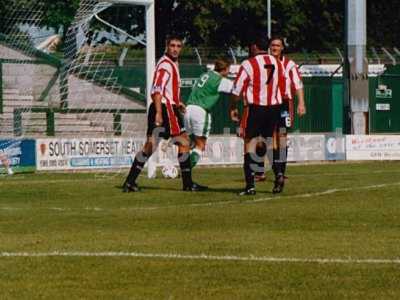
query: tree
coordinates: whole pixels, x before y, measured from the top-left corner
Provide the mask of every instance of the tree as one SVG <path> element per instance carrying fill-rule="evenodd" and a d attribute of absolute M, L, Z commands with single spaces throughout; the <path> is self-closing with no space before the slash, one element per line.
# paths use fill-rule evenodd
<path fill-rule="evenodd" d="M 385 46 L 390 47 L 400 46 L 400 21 L 399 17 L 400 7 L 400 2 L 395 0 L 380 1 L 368 0 L 367 3 L 367 22 L 368 44 L 372 46 L 379 47 Z"/>
<path fill-rule="evenodd" d="M 296 32 L 293 27 L 287 28 L 291 37 L 293 37 L 295 49 L 303 48 L 314 50 L 330 50 L 334 47 L 341 47 L 344 43 L 344 15 L 345 9 L 344 2 L 340 0 L 322 0 L 318 1 L 308 0 L 296 1 L 296 4 L 299 8 L 296 13 L 302 16 L 297 23 L 300 30 Z"/>
<path fill-rule="evenodd" d="M 79 6 L 80 0 L 67 0 L 69 1 L 61 0 L 42 0 L 44 7 L 44 14 L 41 20 L 41 24 L 48 27 L 53 28 L 57 31 L 61 28 L 64 28 L 64 33 L 73 20 L 76 12 Z"/>
<path fill-rule="evenodd" d="M 262 30 L 267 31 L 267 13 L 265 0 L 218 0 L 190 1 L 157 1 L 158 5 L 157 27 L 160 41 L 165 32 L 177 31 L 184 34 L 190 45 L 207 45 L 217 47 L 223 47 L 235 45 L 245 45 L 254 32 Z M 344 5 L 341 0 L 322 0 L 318 1 L 312 0 L 273 0 L 273 33 L 282 35 L 287 38 L 291 46 L 297 49 L 301 48 L 320 49 L 341 45 L 343 38 L 343 23 Z"/>
<path fill-rule="evenodd" d="M 184 37 L 189 45 L 196 46 L 221 47 L 240 45 L 245 45 L 254 31 L 267 30 L 267 23 L 266 0 L 156 0 L 156 42 L 158 51 L 163 51 L 165 38 L 170 33 L 179 34 Z M 345 4 L 343 0 L 272 0 L 273 33 L 286 37 L 291 48 L 298 50 L 304 48 L 310 50 L 324 50 L 342 46 L 344 42 L 344 24 Z M 373 45 L 399 46 L 400 32 L 396 29 L 400 27 L 400 20 L 397 15 L 400 10 L 400 2 L 396 0 L 377 1 L 367 0 L 368 26 L 368 44 Z M 67 28 L 72 21 L 81 0 L 39 0 L 45 6 L 45 13 L 41 23 L 45 26 L 51 27 L 57 30 L 62 27 Z M 114 7 L 103 12 L 100 16 L 134 35 L 144 31 L 144 9 L 139 7 L 129 9 L 118 7 Z M 4 16 L 8 15 L 7 10 L 21 4 L 31 2 L 31 0 L 13 0 L 10 6 L 10 0 L 0 0 L 0 13 Z M 0 17 L 0 31 L 4 26 L 6 20 Z M 132 24 L 138 25 L 132 28 Z"/>

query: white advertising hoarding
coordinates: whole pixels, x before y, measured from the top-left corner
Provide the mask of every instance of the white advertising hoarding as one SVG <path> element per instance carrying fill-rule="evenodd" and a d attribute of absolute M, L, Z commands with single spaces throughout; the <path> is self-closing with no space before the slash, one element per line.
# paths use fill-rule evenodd
<path fill-rule="evenodd" d="M 46 138 L 48 139 L 38 139 L 36 143 L 36 161 L 37 169 L 43 171 L 59 170 L 112 169 L 126 168 L 130 167 L 137 152 L 141 150 L 145 141 L 145 138 L 90 138 L 68 139 Z M 213 136 L 208 139 L 206 149 L 199 164 L 202 165 L 230 165 L 243 163 L 243 140 L 235 136 Z M 289 135 L 289 144 L 288 161 L 320 161 L 326 159 L 325 152 L 325 135 L 296 135 Z M 177 165 L 177 147 L 166 141 L 161 143 L 156 154 L 155 161 L 158 166 L 171 165 L 169 164 Z"/>
<path fill-rule="evenodd" d="M 347 160 L 400 160 L 400 136 L 392 135 L 350 135 L 346 137 L 346 154 Z"/>
<path fill-rule="evenodd" d="M 219 137 L 215 136 L 208 139 L 206 149 L 201 158 L 199 165 L 222 165 L 243 164 L 243 151 L 244 147 L 242 139 L 237 137 L 223 136 Z M 289 143 L 288 162 L 321 161 L 326 159 L 325 140 L 325 135 L 301 135 L 295 134 L 293 135 L 289 135 L 288 145 Z M 175 146 L 169 147 L 167 151 L 160 150 L 167 147 L 162 145 L 160 146 L 158 153 L 158 165 L 177 165 L 177 149 Z"/>
<path fill-rule="evenodd" d="M 325 160 L 325 135 L 308 135 L 294 134 L 287 137 L 289 138 L 288 143 L 289 147 L 288 152 L 288 156 L 287 160 L 290 162 L 315 161 L 320 161 Z"/>
<path fill-rule="evenodd" d="M 103 169 L 112 168 L 129 167 L 137 151 L 141 149 L 145 139 L 108 138 L 91 138 L 69 139 L 55 139 L 38 139 L 36 145 L 36 161 L 38 170 L 62 170 L 85 169 Z"/>

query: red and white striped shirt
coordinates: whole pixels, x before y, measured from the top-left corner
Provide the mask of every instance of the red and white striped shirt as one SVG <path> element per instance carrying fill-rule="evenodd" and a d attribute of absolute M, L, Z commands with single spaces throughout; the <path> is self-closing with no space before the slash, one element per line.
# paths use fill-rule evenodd
<path fill-rule="evenodd" d="M 288 98 L 289 99 L 293 99 L 296 91 L 303 88 L 303 84 L 302 79 L 297 66 L 295 62 L 285 57 L 284 56 L 281 60 L 281 64 L 282 62 L 284 69 L 286 79 L 287 77 L 286 86 L 286 94 Z"/>
<path fill-rule="evenodd" d="M 260 54 L 246 60 L 242 63 L 235 81 L 234 84 L 233 94 L 237 96 L 243 96 L 246 103 L 256 105 L 265 106 L 269 106 L 282 104 L 282 100 L 285 95 L 285 75 L 283 69 L 283 65 L 272 56 L 267 54 Z"/>
<path fill-rule="evenodd" d="M 151 94 L 152 95 L 159 93 L 162 95 L 162 103 L 167 104 L 175 105 L 179 105 L 180 101 L 180 83 L 181 83 L 178 65 L 171 59 L 166 55 L 162 56 L 156 66 L 153 82 Z"/>

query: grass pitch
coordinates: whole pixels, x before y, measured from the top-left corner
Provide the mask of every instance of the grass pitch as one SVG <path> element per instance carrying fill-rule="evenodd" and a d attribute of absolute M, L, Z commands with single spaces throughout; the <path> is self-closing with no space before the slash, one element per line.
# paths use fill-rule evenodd
<path fill-rule="evenodd" d="M 276 298 L 339 299 L 400 299 L 400 162 L 374 162 L 355 164 L 331 164 L 315 166 L 290 166 L 288 172 L 289 179 L 283 195 L 271 195 L 272 181 L 257 184 L 257 196 L 248 198 L 240 198 L 234 194 L 243 186 L 242 171 L 238 169 L 198 169 L 193 173 L 197 182 L 210 185 L 211 191 L 202 193 L 183 193 L 179 179 L 173 180 L 140 178 L 141 193 L 122 194 L 119 188 L 125 176 L 120 175 L 72 174 L 34 174 L 0 178 L 0 298 L 97 299 L 268 299 Z"/>

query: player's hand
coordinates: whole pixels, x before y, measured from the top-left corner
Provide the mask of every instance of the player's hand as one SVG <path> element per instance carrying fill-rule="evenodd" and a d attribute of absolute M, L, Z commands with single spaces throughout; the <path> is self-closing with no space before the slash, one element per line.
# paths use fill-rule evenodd
<path fill-rule="evenodd" d="M 155 118 L 155 126 L 157 127 L 161 127 L 163 124 L 163 119 L 162 114 L 161 112 L 157 112 Z"/>
<path fill-rule="evenodd" d="M 297 113 L 299 117 L 301 117 L 305 115 L 306 113 L 306 108 L 304 104 L 305 103 L 299 103 L 299 104 L 297 108 Z"/>
<path fill-rule="evenodd" d="M 186 107 L 184 103 L 180 102 L 179 106 L 178 107 L 179 111 L 183 114 L 186 113 Z"/>
<path fill-rule="evenodd" d="M 232 121 L 236 123 L 239 123 L 240 121 L 239 113 L 238 109 L 232 109 L 230 112 L 230 116 Z"/>

